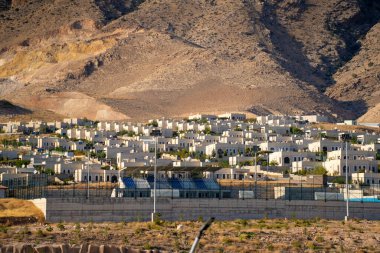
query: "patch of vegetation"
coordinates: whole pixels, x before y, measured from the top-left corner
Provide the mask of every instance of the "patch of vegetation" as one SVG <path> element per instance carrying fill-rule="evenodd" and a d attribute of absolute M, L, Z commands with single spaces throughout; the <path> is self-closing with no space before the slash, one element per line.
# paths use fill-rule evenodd
<path fill-rule="evenodd" d="M 303 169 L 293 174 L 305 176 L 306 175 L 325 175 L 327 174 L 327 170 L 322 166 L 317 166 L 312 169 L 310 170 L 305 170 Z"/>
<path fill-rule="evenodd" d="M 302 135 L 305 133 L 299 128 L 291 126 L 290 129 L 290 133 L 293 134 L 298 135 Z"/>

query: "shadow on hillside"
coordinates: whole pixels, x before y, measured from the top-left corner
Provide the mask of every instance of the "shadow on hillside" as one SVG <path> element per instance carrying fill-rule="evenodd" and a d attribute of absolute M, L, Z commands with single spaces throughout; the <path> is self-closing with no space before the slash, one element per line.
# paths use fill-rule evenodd
<path fill-rule="evenodd" d="M 139 5 L 145 1 L 146 0 L 127 0 L 129 1 L 121 0 L 95 0 L 95 3 L 98 7 L 105 17 L 105 22 L 108 23 L 128 13 L 132 12 L 137 9 Z"/>
<path fill-rule="evenodd" d="M 275 48 L 274 54 L 277 54 L 277 59 L 281 66 L 298 79 L 311 84 L 318 88 L 323 93 L 326 88 L 334 83 L 332 76 L 336 70 L 352 59 L 358 52 L 361 48 L 360 40 L 380 19 L 380 1 L 364 0 L 358 0 L 358 5 L 360 9 L 356 14 L 350 17 L 350 6 L 344 1 L 338 2 L 330 12 L 325 23 L 326 29 L 340 37 L 345 43 L 337 49 L 339 56 L 339 61 L 337 62 L 325 55 L 320 56 L 324 66 L 317 67 L 313 67 L 303 51 L 303 44 L 297 41 L 293 36 L 288 33 L 287 29 L 278 22 L 278 18 L 276 14 L 276 5 L 265 3 L 263 7 L 262 21 L 271 32 L 271 41 Z M 313 6 L 304 2 L 302 8 L 306 9 Z"/>
<path fill-rule="evenodd" d="M 311 65 L 309 60 L 303 52 L 303 44 L 297 41 L 293 36 L 288 33 L 287 29 L 278 22 L 275 9 L 277 7 L 265 3 L 263 9 L 263 13 L 261 17 L 261 20 L 271 32 L 270 39 L 275 48 L 274 54 L 277 54 L 277 60 L 283 68 L 289 72 L 294 77 L 300 80 L 313 85 L 322 91 L 328 83 L 328 79 L 324 78 L 324 73 Z M 307 4 L 304 8 L 310 7 Z"/>
<path fill-rule="evenodd" d="M 342 120 L 345 119 L 356 119 L 367 113 L 369 107 L 365 101 L 361 99 L 357 100 L 351 101 L 336 101 L 335 99 L 336 104 L 341 108 L 337 108 L 337 110 L 338 114 L 343 116 L 345 118 L 341 118 Z M 342 110 L 342 113 L 339 112 Z M 346 113 L 349 112 L 349 114 Z"/>
<path fill-rule="evenodd" d="M 0 100 L 0 115 L 9 115 L 11 114 L 16 115 L 20 115 L 31 114 L 32 112 L 31 110 L 15 105 L 6 100 Z"/>
<path fill-rule="evenodd" d="M 345 42 L 343 47 L 337 48 L 342 65 L 352 59 L 352 57 L 356 55 L 361 48 L 360 39 L 367 34 L 372 27 L 380 21 L 380 1 L 366 0 L 358 0 L 358 4 L 360 11 L 348 19 L 344 18 L 344 14 L 349 8 L 344 1 L 339 2 L 330 12 L 330 15 L 327 16 L 326 25 L 329 31 L 336 34 Z"/>

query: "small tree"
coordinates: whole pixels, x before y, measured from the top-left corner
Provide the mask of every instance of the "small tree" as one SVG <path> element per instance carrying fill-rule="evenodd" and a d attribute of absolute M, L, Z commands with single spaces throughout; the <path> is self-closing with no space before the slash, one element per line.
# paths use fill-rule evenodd
<path fill-rule="evenodd" d="M 279 165 L 277 161 L 273 160 L 268 164 L 271 166 L 278 166 Z"/>
<path fill-rule="evenodd" d="M 290 128 L 290 132 L 293 134 L 299 134 L 300 135 L 305 133 L 299 128 L 291 126 Z"/>
<path fill-rule="evenodd" d="M 224 168 L 228 168 L 229 166 L 229 162 L 227 161 L 220 161 L 219 164 L 220 167 Z"/>
<path fill-rule="evenodd" d="M 314 169 L 310 170 L 308 174 L 317 175 L 325 175 L 327 174 L 327 170 L 322 166 L 318 166 L 314 167 Z"/>
<path fill-rule="evenodd" d="M 216 157 L 216 153 L 214 148 L 212 151 L 211 157 L 214 157 L 212 158 Z"/>
<path fill-rule="evenodd" d="M 210 135 L 211 133 L 211 131 L 210 126 L 209 128 L 208 126 L 204 128 L 206 129 L 202 132 L 205 134 L 206 134 Z"/>

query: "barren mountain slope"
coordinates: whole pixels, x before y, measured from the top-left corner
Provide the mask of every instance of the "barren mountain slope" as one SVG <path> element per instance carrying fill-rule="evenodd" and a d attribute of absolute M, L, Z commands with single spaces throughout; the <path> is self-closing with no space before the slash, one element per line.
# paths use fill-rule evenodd
<path fill-rule="evenodd" d="M 96 119 L 125 119 L 129 117 L 141 119 L 157 116 L 182 116 L 190 113 L 203 112 L 242 111 L 284 113 L 319 113 L 349 117 L 357 117 L 365 113 L 366 104 L 361 100 L 358 107 L 363 111 L 353 110 L 349 107 L 354 99 L 350 97 L 342 102 L 336 102 L 332 91 L 327 93 L 332 99 L 322 93 L 328 86 L 334 83 L 332 75 L 338 68 L 361 54 L 361 48 L 350 45 L 369 30 L 370 34 L 379 35 L 375 25 L 378 21 L 376 8 L 369 9 L 368 1 L 288 0 L 284 1 L 224 0 L 198 0 L 194 1 L 166 0 L 127 1 L 116 0 L 47 1 L 22 1 L 8 10 L 0 12 L 0 49 L 0 97 L 35 112 L 44 109 L 66 116 L 85 116 Z M 347 23 L 353 25 L 343 37 L 341 30 L 335 28 Z"/>
<path fill-rule="evenodd" d="M 328 95 L 338 100 L 345 101 L 365 101 L 366 106 L 370 109 L 368 115 L 361 117 L 361 120 L 366 119 L 366 120 L 379 121 L 380 90 L 380 24 L 375 25 L 361 41 L 361 49 L 359 53 L 353 57 L 350 61 L 337 71 L 334 77 L 336 84 L 330 87 L 327 92 Z"/>

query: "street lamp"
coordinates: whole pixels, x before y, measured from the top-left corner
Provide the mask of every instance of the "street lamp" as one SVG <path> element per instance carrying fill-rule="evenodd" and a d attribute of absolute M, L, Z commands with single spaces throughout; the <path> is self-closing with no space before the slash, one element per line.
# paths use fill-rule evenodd
<path fill-rule="evenodd" d="M 153 200 L 153 213 L 151 215 L 151 220 L 153 223 L 155 218 L 156 212 L 156 193 L 157 175 L 157 137 L 156 137 L 152 140 L 144 140 L 142 141 L 149 142 L 154 142 L 155 144 L 155 148 L 154 165 L 154 181 Z"/>
<path fill-rule="evenodd" d="M 349 195 L 348 178 L 348 141 L 350 138 L 349 134 L 342 134 L 342 140 L 345 141 L 345 174 L 346 192 L 346 212 L 345 221 L 347 221 L 349 217 Z"/>
<path fill-rule="evenodd" d="M 89 166 L 90 168 L 89 163 L 90 159 L 90 155 L 88 154 L 87 169 L 87 198 L 88 200 L 90 196 L 90 192 L 89 179 L 89 174 L 90 176 L 89 169 L 90 169 Z"/>

